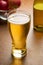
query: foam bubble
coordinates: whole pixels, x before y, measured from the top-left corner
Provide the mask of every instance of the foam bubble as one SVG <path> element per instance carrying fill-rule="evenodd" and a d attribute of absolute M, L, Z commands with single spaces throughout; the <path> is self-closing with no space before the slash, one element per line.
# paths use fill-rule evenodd
<path fill-rule="evenodd" d="M 8 18 L 8 22 L 16 24 L 24 24 L 29 22 L 30 21 L 30 17 L 28 15 L 19 13 L 15 13 L 11 14 Z"/>

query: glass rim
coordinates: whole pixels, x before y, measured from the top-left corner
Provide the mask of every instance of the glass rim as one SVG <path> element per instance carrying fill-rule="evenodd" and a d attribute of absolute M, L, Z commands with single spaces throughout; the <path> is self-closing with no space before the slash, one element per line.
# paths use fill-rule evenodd
<path fill-rule="evenodd" d="M 8 19 L 10 15 L 10 14 L 18 12 L 22 14 L 24 14 L 28 16 L 29 17 L 29 21 L 31 21 L 31 15 L 26 11 L 20 9 L 18 10 L 12 9 L 14 10 L 9 11 L 7 17 L 7 21 Z M 20 24 L 20 25 L 24 25 L 22 24 Z M 10 23 L 10 22 L 9 21 L 9 23 Z M 18 25 L 19 25 L 19 24 L 18 24 Z"/>
<path fill-rule="evenodd" d="M 7 12 L 7 10 L 0 10 L 0 12 Z"/>
<path fill-rule="evenodd" d="M 28 11 L 24 10 L 26 11 L 19 9 L 20 10 L 16 9 L 18 10 L 14 9 L 8 12 L 8 17 L 10 13 L 13 13 L 13 11 L 17 12 L 21 13 L 19 12 L 26 14 L 27 16 L 31 16 L 30 12 L 29 14 Z"/>

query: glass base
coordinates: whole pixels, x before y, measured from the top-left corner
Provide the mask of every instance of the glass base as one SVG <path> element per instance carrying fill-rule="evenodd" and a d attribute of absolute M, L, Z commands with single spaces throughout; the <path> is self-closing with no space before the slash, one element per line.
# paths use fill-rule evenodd
<path fill-rule="evenodd" d="M 26 48 L 25 50 L 15 49 L 12 51 L 12 55 L 16 58 L 21 58 L 25 56 L 26 56 Z"/>
<path fill-rule="evenodd" d="M 40 26 L 34 26 L 34 30 L 41 32 L 43 32 L 43 26 L 39 25 Z"/>

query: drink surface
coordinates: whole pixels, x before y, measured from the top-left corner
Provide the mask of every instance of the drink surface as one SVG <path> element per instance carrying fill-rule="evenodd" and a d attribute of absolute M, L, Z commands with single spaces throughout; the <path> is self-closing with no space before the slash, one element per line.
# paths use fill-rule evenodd
<path fill-rule="evenodd" d="M 34 28 L 39 31 L 43 31 L 43 3 L 39 2 L 40 3 L 36 3 L 34 6 Z"/>
<path fill-rule="evenodd" d="M 8 20 L 10 23 L 19 24 L 24 24 L 28 22 L 29 22 L 30 19 L 28 15 L 19 13 L 15 13 L 11 14 L 8 18 Z"/>
<path fill-rule="evenodd" d="M 43 10 L 43 3 L 36 3 L 34 6 L 34 8 L 39 10 Z"/>

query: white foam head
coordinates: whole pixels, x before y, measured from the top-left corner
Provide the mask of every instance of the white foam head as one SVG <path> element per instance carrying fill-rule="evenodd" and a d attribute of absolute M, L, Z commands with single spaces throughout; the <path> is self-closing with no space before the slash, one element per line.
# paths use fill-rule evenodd
<path fill-rule="evenodd" d="M 16 24 L 24 24 L 29 22 L 30 20 L 30 16 L 29 16 L 25 14 L 18 13 L 14 13 L 10 15 L 9 14 L 8 21 L 8 22 Z"/>

